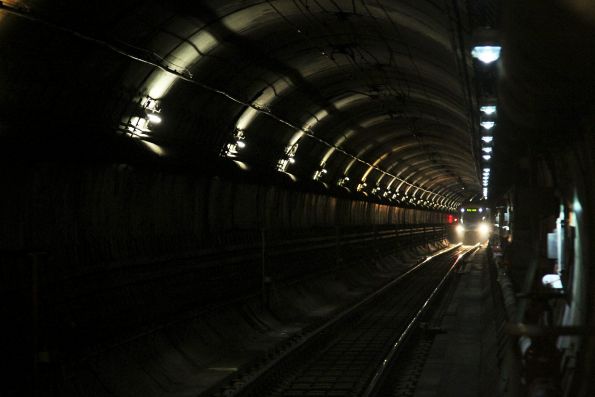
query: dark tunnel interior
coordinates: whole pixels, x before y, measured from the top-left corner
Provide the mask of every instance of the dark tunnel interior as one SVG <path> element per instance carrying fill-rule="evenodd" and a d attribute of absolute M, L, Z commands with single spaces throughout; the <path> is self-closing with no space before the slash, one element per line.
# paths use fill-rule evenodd
<path fill-rule="evenodd" d="M 5 368 L 0 395 L 73 396 L 209 396 L 216 384 L 264 352 L 291 342 L 403 272 L 405 263 L 414 262 L 450 245 L 461 207 L 474 202 L 491 209 L 499 240 L 512 244 L 504 256 L 519 315 L 507 323 L 528 323 L 543 302 L 540 279 L 555 269 L 563 282 L 563 300 L 552 303 L 554 314 L 546 316 L 559 339 L 548 341 L 563 364 L 549 380 L 558 391 L 543 395 L 588 396 L 595 392 L 593 276 L 592 270 L 594 182 L 595 8 L 589 1 L 567 0 L 156 0 L 142 1 L 8 0 L 0 2 L 0 215 L 0 259 Z M 526 368 L 516 388 L 493 390 L 491 396 L 536 395 Z M 497 46 L 501 58 L 488 64 L 472 52 L 480 45 Z M 555 260 L 547 253 L 556 229 L 559 253 Z"/>

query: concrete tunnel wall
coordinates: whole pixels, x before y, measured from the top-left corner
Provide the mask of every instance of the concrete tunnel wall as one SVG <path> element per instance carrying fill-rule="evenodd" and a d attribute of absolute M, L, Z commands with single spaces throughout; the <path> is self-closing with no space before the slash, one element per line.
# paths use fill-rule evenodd
<path fill-rule="evenodd" d="M 88 167 L 73 164 L 66 166 L 42 165 L 5 173 L 2 200 L 3 221 L 0 227 L 2 231 L 1 250 L 8 251 L 20 250 L 48 252 L 60 265 L 59 272 L 66 275 L 111 262 L 129 261 L 136 262 L 162 255 L 175 257 L 203 248 L 212 248 L 213 243 L 228 244 L 248 243 L 260 238 L 260 230 L 304 230 L 307 234 L 309 229 L 340 226 L 406 224 L 438 224 L 447 221 L 444 213 L 404 208 L 313 193 L 293 191 L 285 188 L 227 181 L 216 177 L 201 177 L 154 171 L 147 171 L 124 165 L 111 165 Z"/>
<path fill-rule="evenodd" d="M 286 281 L 310 277 L 337 266 L 335 240 L 341 234 L 356 236 L 385 229 L 391 232 L 408 225 L 432 225 L 424 235 L 424 240 L 443 241 L 446 214 L 423 210 L 399 208 L 377 203 L 274 186 L 268 186 L 209 177 L 143 169 L 120 164 L 94 165 L 46 163 L 12 168 L 3 172 L 0 205 L 3 220 L 0 224 L 3 299 L 13 304 L 4 306 L 5 317 L 15 319 L 14 327 L 9 327 L 9 354 L 27 363 L 32 329 L 40 350 L 50 350 L 53 357 L 65 363 L 99 346 L 120 341 L 156 325 L 175 321 L 198 309 L 259 293 L 261 286 L 261 242 L 264 228 L 266 244 L 280 243 L 267 260 L 268 271 L 274 280 Z M 377 256 L 400 249 L 393 237 L 387 240 L 345 244 L 341 249 L 342 264 L 363 266 L 358 272 L 364 274 Z M 33 282 L 37 328 L 31 325 L 31 284 L 35 277 L 39 282 Z M 30 253 L 40 252 L 35 263 Z M 20 377 L 16 364 L 14 377 Z"/>

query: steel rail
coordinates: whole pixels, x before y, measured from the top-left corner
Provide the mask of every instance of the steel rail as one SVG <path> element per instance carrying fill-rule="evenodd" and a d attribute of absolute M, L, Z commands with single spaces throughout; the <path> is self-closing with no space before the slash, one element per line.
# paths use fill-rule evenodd
<path fill-rule="evenodd" d="M 429 256 L 406 271 L 402 274 L 354 305 L 344 310 L 322 325 L 306 334 L 302 338 L 289 348 L 280 356 L 272 360 L 257 370 L 245 376 L 238 382 L 234 383 L 234 387 L 226 388 L 224 395 L 227 397 L 237 396 L 247 391 L 262 377 L 269 371 L 310 342 L 315 338 L 356 312 L 360 309 L 385 293 L 405 278 L 413 273 L 429 262 L 436 258 L 460 248 L 462 245 L 460 243 L 439 251 L 433 255 Z"/>
<path fill-rule="evenodd" d="M 361 397 L 372 397 L 378 392 L 379 386 L 383 383 L 385 375 L 396 355 L 401 349 L 413 331 L 423 315 L 427 310 L 437 295 L 443 288 L 447 280 L 461 260 L 479 248 L 479 243 L 459 255 L 446 274 L 432 292 L 393 345 L 382 361 Z"/>

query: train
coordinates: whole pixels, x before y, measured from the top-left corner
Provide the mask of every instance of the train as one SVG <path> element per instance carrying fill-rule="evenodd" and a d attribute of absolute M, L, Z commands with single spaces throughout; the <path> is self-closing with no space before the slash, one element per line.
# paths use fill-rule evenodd
<path fill-rule="evenodd" d="M 490 236 L 492 232 L 491 213 L 490 209 L 485 202 L 469 202 L 459 207 L 459 217 L 455 223 L 455 227 L 454 228 L 457 241 L 466 244 L 474 244 L 486 241 Z"/>

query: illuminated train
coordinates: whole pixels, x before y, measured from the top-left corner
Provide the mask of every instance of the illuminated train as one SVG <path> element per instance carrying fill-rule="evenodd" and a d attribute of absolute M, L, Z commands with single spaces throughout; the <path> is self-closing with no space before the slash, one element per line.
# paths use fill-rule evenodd
<path fill-rule="evenodd" d="M 455 227 L 455 229 L 457 240 L 466 244 L 475 244 L 479 242 L 483 242 L 489 238 L 492 227 L 491 228 L 490 212 L 489 208 L 485 207 L 485 203 L 468 203 L 460 208 L 460 217 Z"/>

